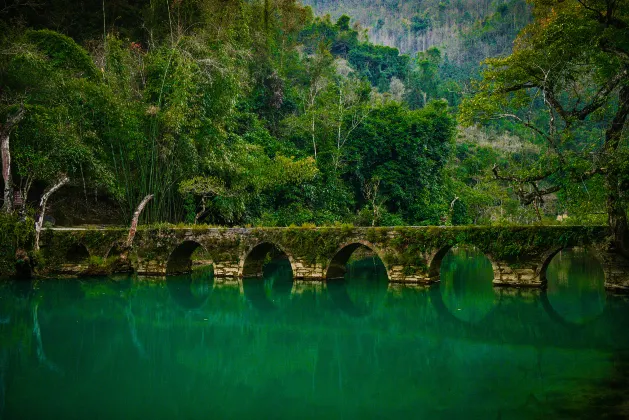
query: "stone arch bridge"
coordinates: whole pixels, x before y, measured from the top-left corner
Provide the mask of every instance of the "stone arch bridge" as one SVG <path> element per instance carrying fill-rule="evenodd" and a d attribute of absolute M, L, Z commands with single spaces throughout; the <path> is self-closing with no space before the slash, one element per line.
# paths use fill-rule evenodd
<path fill-rule="evenodd" d="M 260 276 L 265 264 L 272 259 L 280 258 L 289 260 L 295 279 L 308 280 L 343 278 L 346 264 L 355 250 L 366 247 L 379 256 L 387 271 L 390 283 L 427 283 L 438 281 L 441 261 L 449 249 L 458 245 L 475 247 L 484 253 L 492 263 L 494 274 L 494 284 L 501 285 L 544 287 L 546 269 L 552 257 L 564 248 L 585 247 L 598 257 L 605 272 L 607 289 L 629 289 L 629 261 L 610 251 L 606 227 L 560 226 L 492 227 L 385 227 L 363 228 L 340 226 L 317 228 L 180 228 L 172 227 L 139 229 L 132 249 L 122 258 L 121 244 L 126 237 L 126 229 L 49 229 L 43 232 L 41 254 L 45 263 L 39 270 L 72 274 L 92 274 L 131 270 L 140 275 L 160 276 L 190 271 L 195 251 L 205 263 L 214 265 L 214 276 L 235 278 Z"/>

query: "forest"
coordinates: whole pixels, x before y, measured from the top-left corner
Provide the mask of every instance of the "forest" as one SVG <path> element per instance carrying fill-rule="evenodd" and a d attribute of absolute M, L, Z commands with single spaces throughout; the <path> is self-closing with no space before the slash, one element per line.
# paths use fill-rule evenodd
<path fill-rule="evenodd" d="M 309 0 L 302 4 L 296 0 L 56 0 L 40 3 L 27 0 L 0 0 L 0 114 L 5 212 L 32 218 L 49 196 L 47 223 L 115 225 L 127 224 L 143 198 L 153 195 L 142 216 L 143 223 L 203 224 L 227 226 L 319 226 L 346 223 L 363 226 L 562 223 L 611 225 L 617 245 L 627 246 L 627 197 L 629 174 L 627 122 L 629 111 L 629 3 L 619 0 L 371 1 Z"/>

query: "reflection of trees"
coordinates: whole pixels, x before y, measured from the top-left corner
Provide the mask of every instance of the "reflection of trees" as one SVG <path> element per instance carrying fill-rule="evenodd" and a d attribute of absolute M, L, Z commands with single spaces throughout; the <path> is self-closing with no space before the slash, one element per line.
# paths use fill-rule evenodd
<path fill-rule="evenodd" d="M 263 274 L 264 288 L 266 296 L 273 302 L 278 303 L 290 299 L 291 293 L 293 286 L 293 277 L 292 268 L 288 259 L 277 259 L 267 263 L 264 267 Z"/>
<path fill-rule="evenodd" d="M 15 283 L 0 283 L 0 316 L 3 321 L 0 325 L 0 357 L 5 366 L 0 366 L 0 374 L 3 374 L 6 382 L 7 365 L 10 358 L 24 360 L 29 357 L 33 339 L 31 305 L 29 300 L 32 293 L 32 283 L 28 282 L 20 282 L 19 284 Z M 0 384 L 0 386 L 6 386 L 6 384 Z"/>
<path fill-rule="evenodd" d="M 125 313 L 130 334 L 133 344 L 136 349 L 139 356 L 144 359 L 147 358 L 146 352 L 142 343 L 138 337 L 136 325 L 136 320 L 134 315 L 132 311 L 130 302 L 125 308 Z"/>
<path fill-rule="evenodd" d="M 372 253 L 366 254 L 362 253 L 359 258 L 352 257 L 346 267 L 345 279 L 332 281 L 328 283 L 328 290 L 335 303 L 346 313 L 353 316 L 361 316 L 370 315 L 378 311 L 382 307 L 386 297 L 388 286 L 388 278 L 386 270 L 382 262 L 377 256 Z"/>
<path fill-rule="evenodd" d="M 3 348 L 4 349 L 0 349 L 0 419 L 3 418 L 4 409 L 5 405 L 5 399 L 6 391 L 5 393 L 6 385 L 6 375 L 8 363 L 8 355 L 7 350 Z"/>
<path fill-rule="evenodd" d="M 194 311 L 200 310 L 206 302 L 208 297 L 212 291 L 214 280 L 213 266 L 212 265 L 195 269 L 190 273 L 172 276 L 168 276 L 166 280 L 167 287 L 173 300 L 185 310 Z"/>
<path fill-rule="evenodd" d="M 34 301 L 32 306 L 33 326 L 33 335 L 35 336 L 36 350 L 37 357 L 40 363 L 52 371 L 63 375 L 63 370 L 49 359 L 48 358 L 44 350 L 43 342 L 41 336 L 41 331 L 38 314 L 39 302 Z"/>
<path fill-rule="evenodd" d="M 600 361 L 591 361 L 592 351 L 583 349 L 628 345 L 629 338 L 620 335 L 629 322 L 613 322 L 608 329 L 586 328 L 577 335 L 547 321 L 533 294 L 528 298 L 508 294 L 496 309 L 500 313 L 479 327 L 459 322 L 444 322 L 430 303 L 428 290 L 407 288 L 383 295 L 381 307 L 368 317 L 358 319 L 339 315 L 326 293 L 313 288 L 291 296 L 275 312 L 262 316 L 248 306 L 238 286 L 216 286 L 201 309 L 186 312 L 172 299 L 166 282 L 133 282 L 125 292 L 92 280 L 81 285 L 88 299 L 72 300 L 72 305 L 39 304 L 38 314 L 47 353 L 67 372 L 58 389 L 26 387 L 41 378 L 42 370 L 25 363 L 18 371 L 23 376 L 10 395 L 28 395 L 46 407 L 46 399 L 53 400 L 71 390 L 76 398 L 98 394 L 103 383 L 130 402 L 121 406 L 100 408 L 110 417 L 125 417 L 121 410 L 150 401 L 157 413 L 167 405 L 181 417 L 198 417 L 200 410 L 215 406 L 215 416 L 248 417 L 257 416 L 299 417 L 305 407 L 334 407 L 344 417 L 387 416 L 386 407 L 399 407 L 426 417 L 461 417 L 457 410 L 470 405 L 491 411 L 506 406 L 523 407 L 529 394 L 542 401 L 545 391 L 536 372 L 544 372 L 544 386 L 562 393 L 551 385 L 566 375 L 581 378 L 600 375 L 606 366 Z M 63 302 L 64 296 L 47 288 L 40 298 Z M 487 397 L 481 402 L 468 400 L 481 391 Z M 72 408 L 71 400 L 61 398 L 60 406 Z M 149 363 L 137 359 L 140 352 L 151 357 Z M 17 298 L 11 298 L 8 305 L 18 311 Z M 63 340 L 52 340 L 61 332 L 70 330 Z M 12 324 L 20 314 L 10 311 Z M 429 412 L 435 406 L 445 411 Z M 29 324 L 34 316 L 27 310 Z M 545 348 L 543 361 L 538 355 Z"/>
<path fill-rule="evenodd" d="M 243 289 L 246 297 L 251 304 L 260 311 L 267 312 L 276 310 L 286 304 L 291 298 L 291 294 L 293 286 L 293 275 L 290 263 L 287 258 L 276 258 L 267 262 L 263 268 L 262 277 L 252 277 L 243 279 Z"/>
<path fill-rule="evenodd" d="M 495 297 L 493 286 L 493 268 L 490 261 L 479 251 L 474 248 L 460 247 L 454 247 L 444 256 L 441 266 L 441 291 L 444 303 L 454 316 L 464 321 L 477 322 L 484 318 L 494 305 Z"/>
<path fill-rule="evenodd" d="M 578 324 L 591 321 L 603 312 L 606 298 L 605 285 L 605 276 L 601 265 L 596 258 L 583 248 L 574 248 L 561 251 L 554 257 L 548 266 L 546 274 L 548 286 L 548 296 L 549 302 L 558 315 L 567 321 Z"/>

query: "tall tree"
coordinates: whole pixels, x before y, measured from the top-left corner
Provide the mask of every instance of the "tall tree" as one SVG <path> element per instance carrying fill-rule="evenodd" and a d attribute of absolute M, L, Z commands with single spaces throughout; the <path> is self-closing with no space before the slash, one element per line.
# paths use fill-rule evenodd
<path fill-rule="evenodd" d="M 464 104 L 462 116 L 467 123 L 497 119 L 510 120 L 530 130 L 536 141 L 544 141 L 546 152 L 537 165 L 524 171 L 507 173 L 496 166 L 493 171 L 496 178 L 514 183 L 522 202 L 526 204 L 539 203 L 545 196 L 565 189 L 569 184 L 600 176 L 604 177 L 607 196 L 607 213 L 614 244 L 624 254 L 629 255 L 629 233 L 627 219 L 627 206 L 629 186 L 628 148 L 626 126 L 629 114 L 629 2 L 618 0 L 533 0 L 535 21 L 524 29 L 517 39 L 513 53 L 508 57 L 489 60 L 476 94 Z"/>

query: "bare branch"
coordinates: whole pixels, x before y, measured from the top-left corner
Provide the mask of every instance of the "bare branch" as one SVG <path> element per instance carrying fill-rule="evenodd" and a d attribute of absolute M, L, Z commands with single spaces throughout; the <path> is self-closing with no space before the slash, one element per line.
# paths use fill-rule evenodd
<path fill-rule="evenodd" d="M 557 170 L 549 170 L 541 174 L 532 176 L 524 177 L 520 178 L 512 175 L 502 175 L 499 171 L 498 165 L 494 164 L 492 171 L 494 175 L 495 179 L 505 181 L 514 182 L 524 184 L 544 180 L 557 173 Z"/>
<path fill-rule="evenodd" d="M 597 19 L 598 20 L 602 22 L 604 21 L 604 17 L 600 11 L 588 5 L 585 1 L 586 0 L 577 0 L 579 4 L 581 4 L 582 7 L 591 12 L 594 13 Z"/>
<path fill-rule="evenodd" d="M 128 238 L 126 242 L 126 248 L 130 248 L 133 242 L 137 229 L 138 222 L 140 214 L 148 203 L 155 195 L 151 194 L 145 197 L 140 203 L 136 209 L 133 216 L 129 232 Z"/>
<path fill-rule="evenodd" d="M 625 124 L 629 115 L 629 86 L 623 86 L 619 94 L 619 105 L 613 120 L 606 132 L 604 148 L 609 153 L 615 152 L 618 148 L 624 127 Z"/>
<path fill-rule="evenodd" d="M 59 180 L 48 189 L 44 193 L 41 198 L 40 203 L 39 216 L 36 222 L 36 233 L 34 249 L 35 251 L 39 251 L 39 246 L 40 234 L 43 224 L 44 218 L 47 202 L 50 196 L 56 191 L 64 185 L 69 182 L 69 178 L 65 175 L 62 175 Z"/>
<path fill-rule="evenodd" d="M 36 8 L 41 6 L 43 4 L 34 1 L 26 0 L 17 0 L 12 4 L 11 4 L 7 6 L 6 4 L 4 8 L 0 9 L 0 14 L 4 14 L 9 12 L 10 10 L 15 9 L 22 7 L 29 7 L 33 9 L 37 9 Z"/>
<path fill-rule="evenodd" d="M 596 9 L 588 4 L 587 4 L 585 0 L 577 0 L 580 5 L 584 8 L 589 11 L 593 13 L 598 22 L 607 26 L 612 26 L 618 29 L 626 29 L 629 25 L 625 22 L 623 20 L 619 19 L 614 16 L 615 9 L 615 2 L 611 1 L 607 1 L 607 7 L 604 15 L 601 10 Z"/>
<path fill-rule="evenodd" d="M 530 82 L 525 82 L 527 83 L 523 83 L 514 85 L 501 89 L 500 92 L 505 93 L 509 93 L 527 89 L 538 88 L 539 86 L 540 85 Z"/>
<path fill-rule="evenodd" d="M 570 114 L 579 119 L 582 120 L 605 104 L 608 96 L 628 75 L 627 69 L 624 70 L 615 75 L 607 84 L 599 89 L 589 104 L 585 106 L 580 110 L 575 110 Z"/>
<path fill-rule="evenodd" d="M 522 119 L 522 118 L 514 114 L 498 114 L 496 118 L 511 118 L 517 121 L 526 127 L 530 129 L 538 134 L 544 138 L 556 152 L 560 155 L 559 150 L 552 136 L 546 133 L 531 123 Z"/>
<path fill-rule="evenodd" d="M 577 107 L 581 99 L 571 111 L 567 111 L 560 102 L 555 95 L 554 86 L 548 82 L 549 71 L 540 68 L 545 77 L 542 84 L 538 84 L 529 82 L 511 86 L 502 90 L 505 93 L 519 91 L 519 90 L 536 88 L 541 89 L 544 95 L 544 101 L 555 110 L 569 126 L 572 117 L 582 121 L 605 104 L 609 96 L 629 75 L 627 68 L 624 69 L 611 78 L 607 83 L 599 89 L 588 104 L 579 109 Z M 610 45 L 604 45 L 602 50 L 615 54 L 629 62 L 629 53 Z"/>
<path fill-rule="evenodd" d="M 610 44 L 609 40 L 603 38 L 600 43 L 601 49 L 605 52 L 613 54 L 625 62 L 625 64 L 629 64 L 629 52 L 621 49 L 614 45 Z"/>
<path fill-rule="evenodd" d="M 10 138 L 10 133 L 19 122 L 24 118 L 25 110 L 23 103 L 22 103 L 17 113 L 10 115 L 4 125 L 1 126 L 0 131 L 0 147 L 2 162 L 2 174 L 4 182 L 4 199 L 3 208 L 5 212 L 9 213 L 13 211 L 13 185 L 11 167 Z"/>
<path fill-rule="evenodd" d="M 9 116 L 6 122 L 1 126 L 0 131 L 0 136 L 5 137 L 3 136 L 8 136 L 15 126 L 15 125 L 19 124 L 24 117 L 25 113 L 25 109 L 24 104 L 20 104 L 19 110 L 14 114 Z"/>
<path fill-rule="evenodd" d="M 533 187 L 533 191 L 529 193 L 525 193 L 523 190 L 519 190 L 517 193 L 519 197 L 522 204 L 527 205 L 533 203 L 537 200 L 542 203 L 544 202 L 543 197 L 554 193 L 560 191 L 563 187 L 559 185 L 552 186 L 546 189 L 540 190 L 535 183 L 529 184 Z"/>

